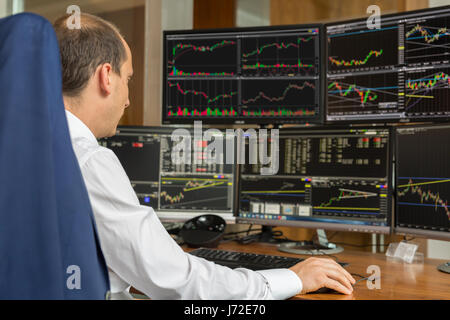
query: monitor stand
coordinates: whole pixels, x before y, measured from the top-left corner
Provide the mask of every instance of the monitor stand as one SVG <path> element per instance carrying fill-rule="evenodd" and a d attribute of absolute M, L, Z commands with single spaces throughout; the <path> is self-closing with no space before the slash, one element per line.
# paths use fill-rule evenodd
<path fill-rule="evenodd" d="M 258 242 L 269 243 L 281 243 L 290 241 L 282 238 L 275 238 L 281 234 L 282 233 L 272 230 L 274 229 L 270 226 L 262 226 L 261 232 L 255 234 L 249 235 L 240 239 L 241 244 L 242 243 Z"/>
<path fill-rule="evenodd" d="M 442 272 L 449 273 L 450 275 L 450 262 L 449 262 L 442 264 L 437 267 L 438 270 Z"/>
<path fill-rule="evenodd" d="M 328 241 L 325 231 L 322 229 L 318 229 L 316 230 L 318 237 L 318 242 L 310 241 L 288 242 L 280 244 L 278 249 L 283 252 L 305 255 L 327 255 L 336 254 L 342 252 L 344 249 L 341 247 L 329 242 Z"/>

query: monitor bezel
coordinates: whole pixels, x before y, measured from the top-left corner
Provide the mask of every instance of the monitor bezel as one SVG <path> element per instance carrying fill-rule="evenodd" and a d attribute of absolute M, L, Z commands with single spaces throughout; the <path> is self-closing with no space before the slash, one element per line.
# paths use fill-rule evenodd
<path fill-rule="evenodd" d="M 325 116 L 324 75 L 324 69 L 323 65 L 325 57 L 324 46 L 324 25 L 321 23 L 313 24 L 297 24 L 270 26 L 254 27 L 243 27 L 216 29 L 173 30 L 167 30 L 163 31 L 163 67 L 162 88 L 161 123 L 164 125 L 191 124 L 195 121 L 202 121 L 204 125 L 225 124 L 244 125 L 297 124 L 323 124 L 325 120 Z M 166 84 L 168 80 L 167 71 L 168 58 L 166 54 L 167 50 L 167 36 L 176 35 L 211 33 L 228 33 L 251 32 L 274 31 L 289 31 L 299 29 L 307 29 L 309 28 L 315 28 L 319 29 L 319 60 L 318 81 L 320 85 L 319 92 L 319 98 L 318 115 L 307 119 L 277 119 L 277 117 L 267 118 L 219 118 L 215 119 L 211 118 L 198 118 L 176 119 L 170 119 L 166 117 L 165 112 L 167 101 L 167 88 Z"/>
<path fill-rule="evenodd" d="M 431 116 L 427 117 L 410 117 L 398 119 L 399 118 L 361 119 L 330 120 L 328 116 L 328 92 L 327 88 L 328 84 L 328 69 L 329 65 L 328 63 L 329 47 L 327 42 L 328 32 L 327 34 L 328 27 L 336 26 L 346 24 L 358 23 L 367 21 L 368 17 L 358 18 L 345 20 L 341 20 L 325 23 L 323 28 L 324 36 L 324 47 L 322 51 L 324 54 L 324 66 L 322 69 L 324 73 L 325 83 L 323 86 L 324 100 L 324 123 L 331 125 L 369 124 L 385 125 L 392 124 L 412 124 L 424 122 L 443 123 L 450 121 L 450 115 L 443 117 L 436 118 Z M 440 11 L 448 11 L 450 17 L 450 5 L 446 6 L 442 6 L 402 12 L 385 14 L 381 15 L 381 23 L 385 18 L 392 19 L 398 17 L 404 17 L 423 14 L 427 14 Z"/>
<path fill-rule="evenodd" d="M 367 233 L 390 234 L 394 231 L 392 230 L 393 222 L 393 172 L 393 128 L 385 126 L 363 126 L 359 127 L 337 126 L 326 126 L 322 126 L 307 128 L 290 128 L 280 129 L 280 137 L 282 133 L 292 133 L 301 132 L 306 134 L 317 131 L 329 131 L 331 134 L 338 131 L 361 130 L 387 130 L 389 135 L 387 162 L 387 183 L 388 187 L 387 196 L 388 197 L 387 206 L 388 215 L 386 219 L 387 226 L 362 225 L 346 223 L 337 223 L 310 221 L 305 220 L 293 221 L 240 217 L 241 183 L 241 169 L 238 173 L 238 186 L 236 219 L 236 223 L 262 225 L 284 227 L 290 227 L 314 229 L 322 229 L 334 231 L 357 232 Z"/>
<path fill-rule="evenodd" d="M 399 130 L 406 129 L 431 129 L 431 130 L 443 128 L 448 128 L 450 131 L 450 123 L 445 123 L 432 124 L 420 125 L 416 125 L 400 126 L 395 128 L 394 137 L 394 143 L 395 147 L 394 154 L 395 177 L 394 181 L 393 196 L 395 205 L 394 206 L 394 213 L 393 230 L 394 234 L 406 236 L 415 236 L 434 239 L 439 240 L 445 240 L 450 241 L 450 232 L 430 230 L 423 229 L 410 227 L 402 227 L 398 226 L 398 212 L 397 189 L 397 179 L 400 175 L 399 176 L 398 155 L 399 151 L 397 147 L 399 144 Z"/>

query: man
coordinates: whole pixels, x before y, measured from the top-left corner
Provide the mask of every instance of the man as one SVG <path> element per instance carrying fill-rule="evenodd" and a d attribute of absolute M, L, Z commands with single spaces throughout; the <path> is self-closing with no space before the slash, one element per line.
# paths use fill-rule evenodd
<path fill-rule="evenodd" d="M 126 292 L 130 285 L 154 299 L 285 299 L 297 294 L 314 291 L 325 286 L 346 294 L 351 294 L 354 278 L 333 260 L 311 258 L 289 269 L 268 270 L 257 272 L 245 269 L 230 269 L 187 254 L 176 244 L 163 227 L 152 208 L 140 205 L 130 182 L 119 161 L 112 151 L 99 146 L 96 139 L 114 135 L 119 120 L 130 103 L 128 96 L 128 82 L 133 73 L 131 51 L 116 27 L 95 16 L 81 14 L 81 29 L 68 29 L 66 23 L 68 16 L 58 19 L 54 25 L 60 44 L 63 72 L 63 95 L 73 146 L 80 165 L 91 202 L 99 232 L 101 244 L 109 270 L 112 293 Z"/>

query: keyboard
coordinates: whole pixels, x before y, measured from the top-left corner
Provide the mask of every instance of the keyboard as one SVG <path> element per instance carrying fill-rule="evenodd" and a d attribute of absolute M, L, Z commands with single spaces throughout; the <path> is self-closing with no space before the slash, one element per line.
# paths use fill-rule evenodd
<path fill-rule="evenodd" d="M 224 250 L 205 248 L 200 248 L 190 252 L 192 255 L 203 258 L 214 263 L 234 269 L 237 268 L 245 268 L 256 271 L 261 270 L 284 268 L 289 268 L 300 262 L 304 261 L 304 259 L 298 258 L 280 256 L 248 253 Z M 346 263 L 338 263 L 342 266 L 349 265 Z"/>

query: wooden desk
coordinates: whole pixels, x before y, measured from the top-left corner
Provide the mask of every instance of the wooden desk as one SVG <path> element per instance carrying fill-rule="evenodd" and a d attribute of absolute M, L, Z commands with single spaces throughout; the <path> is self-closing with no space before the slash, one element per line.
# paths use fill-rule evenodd
<path fill-rule="evenodd" d="M 390 260 L 383 254 L 374 254 L 366 252 L 354 251 L 345 247 L 344 252 L 334 255 L 340 261 L 350 263 L 345 269 L 351 273 L 367 277 L 372 274 L 366 273 L 368 266 L 373 265 L 379 266 L 381 270 L 381 289 L 369 289 L 365 280 L 361 281 L 356 284 L 352 295 L 330 294 L 314 294 L 298 295 L 292 298 L 294 299 L 333 300 L 407 300 L 413 299 L 416 300 L 450 299 L 450 275 L 437 270 L 437 266 L 445 262 L 444 260 L 426 259 L 423 264 L 411 264 Z M 279 255 L 306 258 L 311 256 L 300 256 L 278 251 L 276 245 L 258 243 L 246 245 L 242 245 L 235 242 L 227 242 L 219 245 L 219 249 L 266 254 Z M 193 249 L 185 248 L 186 252 Z M 356 281 L 361 278 L 354 276 Z"/>

